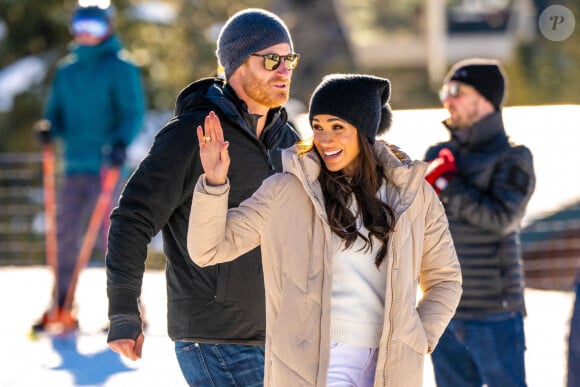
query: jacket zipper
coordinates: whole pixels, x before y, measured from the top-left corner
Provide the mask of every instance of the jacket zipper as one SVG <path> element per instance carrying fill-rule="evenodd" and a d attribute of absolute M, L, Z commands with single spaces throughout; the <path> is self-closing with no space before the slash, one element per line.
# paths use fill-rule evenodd
<path fill-rule="evenodd" d="M 270 149 L 266 149 L 266 153 L 269 166 L 270 171 L 274 172 L 275 171 L 275 167 L 271 157 L 271 151 Z"/>
<path fill-rule="evenodd" d="M 389 344 L 392 339 L 393 325 L 392 315 L 395 296 L 395 288 L 393 279 L 396 268 L 396 259 L 397 261 L 396 253 L 394 237 L 393 239 L 392 237 L 391 246 L 393 254 L 393 260 L 391 266 L 391 272 L 390 285 L 392 290 L 391 293 L 391 302 L 388 317 L 389 315 L 389 331 L 387 337 L 386 350 L 385 361 L 383 369 L 383 386 L 387 386 L 388 378 L 388 374 L 387 367 L 389 355 Z"/>

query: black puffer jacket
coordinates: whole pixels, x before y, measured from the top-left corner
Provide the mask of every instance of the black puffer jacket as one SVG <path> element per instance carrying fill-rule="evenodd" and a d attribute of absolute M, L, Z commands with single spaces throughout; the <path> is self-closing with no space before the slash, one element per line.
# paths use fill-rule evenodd
<path fill-rule="evenodd" d="M 440 197 L 446 209 L 451 231 L 461 266 L 463 278 L 463 294 L 455 316 L 462 317 L 474 317 L 505 311 L 517 311 L 525 315 L 524 290 L 524 280 L 520 244 L 520 224 L 525 212 L 527 204 L 535 188 L 535 178 L 532 155 L 528 148 L 511 144 L 505 132 L 501 112 L 495 112 L 469 128 L 456 131 L 450 128 L 451 140 L 434 146 L 428 149 L 425 160 L 429 161 L 435 158 L 443 146 L 453 151 L 458 169 L 458 174 L 441 193 Z"/>
<path fill-rule="evenodd" d="M 112 213 L 106 262 L 107 270 L 107 288 L 111 325 L 108 340 L 137 337 L 140 331 L 138 304 L 147 254 L 147 247 L 153 236 L 162 230 L 165 254 L 167 258 L 168 328 L 169 335 L 173 340 L 264 345 L 265 334 L 265 311 L 263 277 L 259 249 L 255 249 L 236 261 L 201 269 L 193 263 L 187 254 L 186 239 L 193 187 L 203 170 L 200 162 L 196 127 L 204 124 L 204 119 L 211 109 L 220 117 L 232 162 L 228 173 L 232 188 L 229 201 L 229 206 L 236 206 L 254 192 L 265 178 L 282 170 L 280 150 L 294 144 L 298 138 L 297 132 L 288 124 L 285 110 L 281 108 L 270 110 L 266 127 L 258 140 L 255 130 L 257 117 L 248 113 L 245 105 L 221 79 L 208 78 L 192 83 L 181 92 L 176 103 L 176 116 L 161 129 L 148 153 L 126 185 L 118 206 Z"/>

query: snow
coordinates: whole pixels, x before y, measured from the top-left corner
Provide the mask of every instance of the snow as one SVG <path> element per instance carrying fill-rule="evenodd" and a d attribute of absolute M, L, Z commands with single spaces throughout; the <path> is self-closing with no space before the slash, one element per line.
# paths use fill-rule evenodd
<path fill-rule="evenodd" d="M 177 10 L 170 4 L 159 1 L 150 1 L 138 5 L 134 5 L 130 7 L 127 13 L 128 17 L 136 20 L 140 20 L 148 22 L 169 25 L 174 22 L 177 16 Z"/>
<path fill-rule="evenodd" d="M 122 358 L 106 346 L 106 335 L 101 331 L 107 322 L 106 276 L 103 268 L 87 268 L 81 274 L 76 296 L 79 307 L 78 314 L 82 334 L 76 337 L 41 337 L 35 342 L 28 337 L 29 327 L 47 307 L 52 283 L 51 272 L 45 267 L 2 267 L 0 271 L 0 290 L 3 294 L 0 305 L 4 317 L 0 334 L 0 387 L 37 387 L 99 386 L 114 387 L 141 385 L 146 386 L 187 386 L 181 375 L 173 350 L 173 345 L 166 333 L 165 285 L 164 274 L 160 271 L 147 272 L 145 276 L 142 295 L 149 323 L 142 359 L 134 362 Z"/>
<path fill-rule="evenodd" d="M 46 308 L 52 284 L 51 272 L 45 267 L 28 267 L 0 267 L 0 308 L 3 318 L 0 333 L 0 387 L 37 387 L 102 386 L 106 387 L 143 386 L 161 386 L 186 387 L 173 352 L 173 345 L 166 333 L 166 293 L 164 273 L 160 271 L 146 271 L 143 284 L 142 300 L 149 325 L 147 330 L 142 359 L 135 362 L 123 359 L 107 347 L 105 334 L 100 329 L 106 324 L 107 302 L 105 290 L 106 277 L 103 267 L 89 267 L 81 273 L 76 296 L 79 320 L 82 334 L 74 337 L 41 337 L 35 342 L 28 337 L 29 327 Z M 566 360 L 566 344 L 569 319 L 574 293 L 526 289 L 528 316 L 525 320 L 527 347 L 526 356 L 528 387 L 564 387 Z M 435 387 L 430 359 L 426 357 L 424 387 Z"/>
<path fill-rule="evenodd" d="M 14 97 L 18 94 L 23 92 L 40 83 L 44 79 L 47 70 L 46 65 L 39 57 L 33 56 L 27 56 L 0 70 L 0 112 L 7 112 L 12 109 Z"/>

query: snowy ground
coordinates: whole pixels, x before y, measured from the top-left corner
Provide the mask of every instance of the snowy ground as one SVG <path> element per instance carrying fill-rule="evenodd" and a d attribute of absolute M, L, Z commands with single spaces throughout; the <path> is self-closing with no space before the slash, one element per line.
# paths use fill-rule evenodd
<path fill-rule="evenodd" d="M 174 356 L 172 343 L 166 334 L 165 282 L 163 273 L 158 271 L 148 271 L 144 277 L 143 300 L 149 323 L 142 359 L 136 362 L 124 360 L 106 346 L 105 335 L 99 331 L 106 322 L 105 274 L 103 268 L 88 268 L 82 272 L 77 293 L 81 329 L 83 333 L 77 337 L 59 338 L 43 337 L 34 342 L 27 335 L 31 323 L 39 316 L 46 306 L 51 286 L 51 274 L 45 267 L 0 267 L 0 308 L 3 312 L 2 325 L 0 332 L 0 387 L 9 387 L 130 386 L 187 386 L 182 378 Z M 566 292 L 543 291 L 527 289 L 528 316 L 525 322 L 528 349 L 526 355 L 529 387 L 564 387 L 566 359 L 566 341 L 573 294 Z M 426 358 L 425 387 L 434 387 L 430 360 Z"/>

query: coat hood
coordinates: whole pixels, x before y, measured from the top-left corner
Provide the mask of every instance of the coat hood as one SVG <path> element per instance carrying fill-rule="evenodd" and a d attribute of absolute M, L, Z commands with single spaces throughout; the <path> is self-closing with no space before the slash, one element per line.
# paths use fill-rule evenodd
<path fill-rule="evenodd" d="M 234 103 L 225 97 L 225 81 L 220 78 L 203 78 L 190 84 L 180 91 L 177 97 L 174 110 L 176 116 L 195 110 L 204 110 L 208 108 L 214 108 L 219 105 L 224 112 L 235 108 Z M 221 103 L 225 103 L 225 107 L 221 107 Z"/>
<path fill-rule="evenodd" d="M 177 116 L 193 112 L 214 110 L 220 117 L 220 119 L 226 119 L 234 123 L 247 131 L 254 133 L 257 125 L 257 121 L 260 116 L 249 112 L 246 103 L 238 98 L 233 89 L 228 85 L 224 79 L 215 77 L 217 78 L 203 78 L 190 84 L 179 93 L 176 101 L 174 114 Z M 261 142 L 268 147 L 273 144 L 276 144 L 288 120 L 287 113 L 284 107 L 278 107 L 269 110 L 265 128 L 261 136 Z"/>

